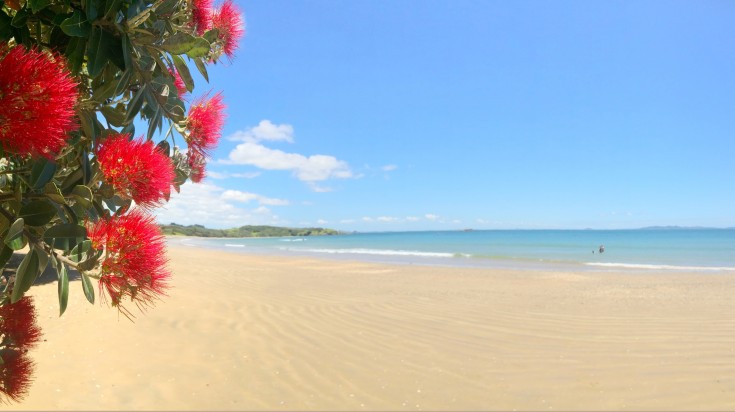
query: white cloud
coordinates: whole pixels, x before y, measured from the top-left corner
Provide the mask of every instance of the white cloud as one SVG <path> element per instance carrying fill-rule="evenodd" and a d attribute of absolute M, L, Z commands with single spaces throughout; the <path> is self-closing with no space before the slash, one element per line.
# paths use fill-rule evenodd
<path fill-rule="evenodd" d="M 246 192 L 239 191 L 235 190 L 226 190 L 221 194 L 221 198 L 225 200 L 233 200 L 247 203 L 253 200 L 258 201 L 261 205 L 278 206 L 283 206 L 288 205 L 291 203 L 287 200 L 272 198 L 270 198 L 257 194 Z"/>
<path fill-rule="evenodd" d="M 389 164 L 391 165 L 386 165 L 382 167 L 382 170 L 387 172 L 392 171 L 397 169 L 398 167 L 397 165 Z"/>
<path fill-rule="evenodd" d="M 289 153 L 276 149 L 272 149 L 255 142 L 245 142 L 237 145 L 229 155 L 229 160 L 225 163 L 250 165 L 267 170 L 291 170 L 298 179 L 307 182 L 323 181 L 332 178 L 351 178 L 353 174 L 347 163 L 329 155 L 313 155 L 308 157 L 295 153 Z"/>
<path fill-rule="evenodd" d="M 318 219 L 317 222 L 317 224 L 322 225 L 330 223 L 326 220 L 322 219 Z"/>
<path fill-rule="evenodd" d="M 293 144 L 293 127 L 286 124 L 276 125 L 267 120 L 262 120 L 259 125 L 245 131 L 236 132 L 228 139 L 241 142 L 229 154 L 227 159 L 218 161 L 223 164 L 249 165 L 266 170 L 276 170 L 291 171 L 296 178 L 311 185 L 312 190 L 319 192 L 332 190 L 313 183 L 333 179 L 357 178 L 346 162 L 330 155 L 318 154 L 307 156 L 297 153 L 293 153 L 267 147 L 261 143 L 267 141 L 285 141 Z"/>
<path fill-rule="evenodd" d="M 292 126 L 288 124 L 273 124 L 270 120 L 264 119 L 256 126 L 244 131 L 239 131 L 230 136 L 228 139 L 232 141 L 258 142 L 261 141 L 285 141 L 290 143 L 294 142 L 293 137 L 294 131 Z"/>
<path fill-rule="evenodd" d="M 424 217 L 428 220 L 434 221 L 440 218 L 438 217 L 440 216 L 433 214 L 425 214 Z"/>
<path fill-rule="evenodd" d="M 162 207 L 155 210 L 154 213 L 158 222 L 164 224 L 174 223 L 187 225 L 192 224 L 201 224 L 208 227 L 217 228 L 237 227 L 249 224 L 262 224 L 285 225 L 289 223 L 282 221 L 279 217 L 263 206 L 253 210 L 241 208 L 232 203 L 232 199 L 223 198 L 224 189 L 206 182 L 198 184 L 189 183 L 182 185 L 180 193 L 173 193 L 169 202 Z"/>
<path fill-rule="evenodd" d="M 407 219 L 406 220 L 410 222 L 415 222 L 420 220 L 420 218 L 415 216 L 409 216 L 405 218 Z"/>
<path fill-rule="evenodd" d="M 260 176 L 261 172 L 237 173 L 220 172 L 212 171 L 208 170 L 206 173 L 208 178 L 217 179 L 240 178 L 251 179 Z"/>
<path fill-rule="evenodd" d="M 399 218 L 388 216 L 381 216 L 377 218 L 378 221 L 383 222 L 395 222 L 400 220 Z"/>

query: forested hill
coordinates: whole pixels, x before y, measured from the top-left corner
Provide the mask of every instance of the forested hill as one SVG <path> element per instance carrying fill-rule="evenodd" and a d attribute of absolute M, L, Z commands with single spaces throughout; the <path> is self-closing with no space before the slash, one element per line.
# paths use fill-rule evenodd
<path fill-rule="evenodd" d="M 342 233 L 333 229 L 317 228 L 295 228 L 268 226 L 258 226 L 248 225 L 237 228 L 225 229 L 214 229 L 206 228 L 201 225 L 193 225 L 185 226 L 172 223 L 173 224 L 160 226 L 164 235 L 175 235 L 205 237 L 229 237 L 233 238 L 248 237 L 274 237 L 336 235 Z"/>

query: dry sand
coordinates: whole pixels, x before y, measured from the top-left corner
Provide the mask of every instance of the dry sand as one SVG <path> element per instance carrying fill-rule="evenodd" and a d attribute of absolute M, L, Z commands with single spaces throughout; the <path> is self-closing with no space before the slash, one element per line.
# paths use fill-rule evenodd
<path fill-rule="evenodd" d="M 37 364 L 36 380 L 25 403 L 3 407 L 17 409 L 278 410 L 408 410 L 573 410 L 735 410 L 735 274 L 542 272 L 405 266 L 237 254 L 175 246 L 168 251 L 175 276 L 169 298 L 131 323 L 111 308 L 85 303 L 79 280 L 72 282 L 68 312 L 59 319 L 55 282 L 33 287 L 45 340 L 32 352 Z"/>

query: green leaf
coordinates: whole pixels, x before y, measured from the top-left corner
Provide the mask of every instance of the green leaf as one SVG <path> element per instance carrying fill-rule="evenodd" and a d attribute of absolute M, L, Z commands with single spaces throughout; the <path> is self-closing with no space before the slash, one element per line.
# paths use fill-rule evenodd
<path fill-rule="evenodd" d="M 106 120 L 112 125 L 116 127 L 122 127 L 125 123 L 126 119 L 125 114 L 121 109 L 124 109 L 124 107 L 120 106 L 114 108 L 109 106 L 103 106 L 99 108 Z"/>
<path fill-rule="evenodd" d="M 171 148 L 169 143 L 167 141 L 163 140 L 157 144 L 157 149 L 167 156 L 168 157 L 170 157 L 170 152 Z"/>
<path fill-rule="evenodd" d="M 34 190 L 37 190 L 45 186 L 53 178 L 57 168 L 57 164 L 44 158 L 35 161 L 31 173 L 31 178 L 30 183 Z"/>
<path fill-rule="evenodd" d="M 192 58 L 205 57 L 208 55 L 211 49 L 211 44 L 206 40 L 202 38 L 196 38 L 196 42 L 194 46 L 190 50 L 186 52 L 186 55 Z"/>
<path fill-rule="evenodd" d="M 199 58 L 195 58 L 197 59 L 194 59 L 195 64 L 200 73 L 209 84 L 209 82 L 208 73 L 204 59 Z"/>
<path fill-rule="evenodd" d="M 134 136 L 135 134 L 135 126 L 134 122 L 132 122 L 128 124 L 121 130 L 120 134 L 129 134 L 130 136 Z"/>
<path fill-rule="evenodd" d="M 105 18 L 112 19 L 118 11 L 120 11 L 122 0 L 106 0 L 104 10 L 103 10 Z"/>
<path fill-rule="evenodd" d="M 132 70 L 127 70 L 122 73 L 118 81 L 114 94 L 115 96 L 119 95 L 128 90 L 132 79 L 134 71 Z"/>
<path fill-rule="evenodd" d="M 118 82 L 110 80 L 106 82 L 93 90 L 93 96 L 94 100 L 98 102 L 103 103 L 108 99 L 112 97 L 115 91 Z M 108 67 L 114 67 L 113 65 Z"/>
<path fill-rule="evenodd" d="M 73 37 L 69 39 L 69 42 L 65 50 L 65 54 L 69 63 L 70 70 L 74 73 L 79 73 L 80 70 L 84 61 L 85 50 L 87 43 L 87 38 Z"/>
<path fill-rule="evenodd" d="M 31 7 L 31 9 L 34 14 L 46 7 L 50 5 L 52 2 L 52 0 L 29 0 L 28 3 Z"/>
<path fill-rule="evenodd" d="M 0 7 L 0 39 L 7 40 L 13 37 L 12 26 L 11 27 L 12 20 L 10 16 L 8 16 Z"/>
<path fill-rule="evenodd" d="M 192 92 L 194 88 L 194 82 L 191 76 L 188 66 L 182 57 L 177 55 L 173 55 L 172 58 L 177 71 L 179 75 L 184 82 L 188 91 Z"/>
<path fill-rule="evenodd" d="M 86 8 L 85 13 L 89 20 L 92 21 L 96 20 L 98 16 L 98 6 L 103 2 L 95 0 L 86 0 Z"/>
<path fill-rule="evenodd" d="M 78 185 L 73 188 L 71 195 L 83 208 L 88 208 L 92 206 L 93 196 L 92 192 L 90 188 L 84 185 Z"/>
<path fill-rule="evenodd" d="M 215 28 L 213 28 L 203 34 L 205 35 L 201 36 L 209 42 L 209 43 L 213 43 L 218 40 L 219 34 L 219 29 Z"/>
<path fill-rule="evenodd" d="M 61 30 L 65 33 L 70 36 L 79 37 L 87 37 L 91 29 L 91 25 L 86 16 L 83 12 L 79 10 L 75 10 L 71 17 L 64 20 L 60 25 Z"/>
<path fill-rule="evenodd" d="M 13 254 L 14 251 L 6 245 L 2 244 L 2 249 L 0 252 L 0 269 L 4 267 Z"/>
<path fill-rule="evenodd" d="M 19 213 L 19 216 L 24 219 L 26 225 L 31 226 L 42 226 L 50 222 L 56 214 L 56 208 L 45 200 L 34 200 L 22 206 Z"/>
<path fill-rule="evenodd" d="M 40 247 L 35 247 L 34 245 L 33 249 L 36 251 L 39 263 L 38 272 L 41 273 L 45 270 L 48 264 L 49 258 L 46 252 Z"/>
<path fill-rule="evenodd" d="M 82 285 L 83 291 L 85 296 L 90 303 L 94 305 L 95 298 L 94 289 L 90 279 L 85 273 L 81 273 Z"/>
<path fill-rule="evenodd" d="M 83 178 L 83 172 L 81 167 L 77 167 L 66 177 L 62 183 L 61 188 L 62 192 L 66 192 L 69 188 L 78 184 Z"/>
<path fill-rule="evenodd" d="M 165 50 L 172 54 L 178 55 L 186 53 L 196 46 L 199 38 L 193 36 L 187 33 L 180 31 L 166 39 L 161 46 Z"/>
<path fill-rule="evenodd" d="M 147 137 L 148 140 L 152 140 L 154 134 L 157 126 L 161 124 L 162 118 L 162 114 L 163 110 L 159 104 L 156 108 L 156 113 L 153 118 L 149 122 L 148 132 Z"/>
<path fill-rule="evenodd" d="M 25 26 L 29 15 L 28 14 L 27 9 L 21 9 L 21 10 L 17 12 L 15 16 L 13 18 L 11 24 L 14 27 L 19 28 Z"/>
<path fill-rule="evenodd" d="M 87 63 L 87 70 L 91 78 L 97 77 L 110 59 L 112 58 L 114 63 L 121 59 L 121 42 L 113 36 L 110 32 L 98 26 L 93 26 L 86 49 Z"/>
<path fill-rule="evenodd" d="M 59 316 L 62 316 L 66 309 L 68 303 L 69 283 L 68 270 L 67 266 L 59 261 L 58 264 L 58 288 L 59 305 L 60 311 Z"/>
<path fill-rule="evenodd" d="M 34 248 L 25 255 L 16 272 L 15 281 L 11 297 L 11 303 L 15 303 L 21 299 L 23 295 L 34 283 L 38 275 L 38 269 L 39 263 L 37 253 Z"/>
<path fill-rule="evenodd" d="M 78 263 L 78 262 L 82 261 L 86 258 L 86 254 L 92 249 L 92 242 L 89 240 L 85 240 L 74 247 L 69 254 L 69 258 L 73 261 Z"/>
<path fill-rule="evenodd" d="M 44 187 L 44 194 L 51 200 L 56 203 L 61 204 L 65 204 L 65 199 L 57 185 L 52 182 L 48 182 Z"/>
<path fill-rule="evenodd" d="M 140 110 L 144 101 L 143 96 L 146 88 L 144 84 L 135 94 L 128 104 L 128 110 L 126 116 L 126 122 L 133 120 Z"/>
<path fill-rule="evenodd" d="M 125 66 L 125 70 L 132 72 L 134 68 L 133 62 L 132 61 L 134 50 L 132 43 L 130 41 L 129 37 L 126 33 L 122 39 L 122 45 L 121 43 L 122 48 L 123 56 Z"/>
<path fill-rule="evenodd" d="M 86 238 L 86 229 L 83 227 L 76 224 L 62 223 L 53 226 L 47 229 L 43 235 L 44 241 L 56 249 L 67 250 L 71 250 L 80 242 L 84 241 Z"/>
<path fill-rule="evenodd" d="M 4 242 L 7 246 L 14 250 L 18 250 L 23 248 L 26 244 L 26 240 L 23 235 L 23 231 L 25 226 L 24 219 L 19 217 L 10 227 L 6 236 Z"/>

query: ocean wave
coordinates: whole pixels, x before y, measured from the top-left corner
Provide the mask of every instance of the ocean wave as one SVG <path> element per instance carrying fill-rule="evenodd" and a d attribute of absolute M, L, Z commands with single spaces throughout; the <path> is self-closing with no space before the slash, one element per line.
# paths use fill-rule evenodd
<path fill-rule="evenodd" d="M 225 244 L 226 247 L 236 247 L 241 248 L 246 246 L 247 245 L 239 244 Z"/>
<path fill-rule="evenodd" d="M 703 271 L 735 271 L 735 267 L 709 266 L 690 266 L 668 265 L 646 264 L 618 263 L 594 262 L 589 262 L 584 265 L 592 266 L 616 268 L 635 269 L 666 270 L 680 270 Z"/>

